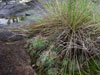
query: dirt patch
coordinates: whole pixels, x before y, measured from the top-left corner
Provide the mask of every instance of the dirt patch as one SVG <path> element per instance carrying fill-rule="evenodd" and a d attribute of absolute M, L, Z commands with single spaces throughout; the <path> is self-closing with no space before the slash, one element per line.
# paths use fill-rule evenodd
<path fill-rule="evenodd" d="M 31 63 L 30 58 L 26 52 L 25 51 L 24 46 L 25 44 L 24 39 L 23 41 L 11 42 L 13 43 L 9 42 L 9 43 L 0 42 L 0 75 L 36 75 L 36 74 L 30 65 Z"/>

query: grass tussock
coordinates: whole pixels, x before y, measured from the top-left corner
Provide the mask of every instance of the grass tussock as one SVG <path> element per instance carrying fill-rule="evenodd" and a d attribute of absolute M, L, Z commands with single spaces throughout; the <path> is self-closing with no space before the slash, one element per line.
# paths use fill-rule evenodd
<path fill-rule="evenodd" d="M 96 74 L 96 75 L 100 74 L 100 65 L 98 62 L 98 61 L 100 62 L 100 46 L 97 42 L 97 37 L 96 37 L 100 30 L 100 17 L 97 6 L 90 0 L 66 0 L 58 1 L 60 0 L 55 0 L 55 2 L 53 3 L 46 3 L 48 4 L 44 5 L 44 8 L 48 9 L 48 16 L 41 20 L 42 25 L 45 25 L 45 28 L 49 28 L 53 29 L 56 28 L 58 32 L 60 28 L 62 30 L 56 38 L 55 46 L 60 49 L 56 50 L 52 49 L 54 50 L 49 49 L 48 51 L 42 51 L 45 53 L 41 53 L 39 58 L 38 61 L 39 63 L 39 61 L 43 63 L 39 70 L 39 74 L 42 75 L 43 71 L 44 73 L 45 71 L 46 75 L 92 75 Z M 50 27 L 53 26 L 54 24 L 54 27 Z"/>

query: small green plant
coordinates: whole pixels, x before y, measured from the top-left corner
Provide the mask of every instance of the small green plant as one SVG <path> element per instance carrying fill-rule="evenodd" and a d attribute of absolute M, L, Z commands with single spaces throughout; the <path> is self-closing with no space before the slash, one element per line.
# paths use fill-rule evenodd
<path fill-rule="evenodd" d="M 49 67 L 54 65 L 55 64 L 55 60 L 57 56 L 56 52 L 52 51 L 48 50 L 50 51 L 44 51 L 40 56 L 40 57 L 37 62 L 37 65 L 41 67 Z"/>
<path fill-rule="evenodd" d="M 36 51 L 40 51 L 46 48 L 48 43 L 47 42 L 46 38 L 43 37 L 39 35 L 27 41 L 27 45 L 26 43 L 25 48 L 29 47 L 28 48 L 28 52 L 30 52 L 32 50 Z"/>
<path fill-rule="evenodd" d="M 48 70 L 48 75 L 57 75 L 58 73 L 57 69 L 56 68 L 52 68 Z"/>
<path fill-rule="evenodd" d="M 29 53 L 30 57 L 31 57 L 32 63 L 35 63 L 41 52 L 47 48 L 47 43 L 48 45 L 46 38 L 43 37 L 39 35 L 27 41 L 27 45 L 26 43 L 25 48 L 26 48 L 28 53 Z"/>
<path fill-rule="evenodd" d="M 40 37 L 42 36 L 37 36 L 37 38 L 36 36 L 32 42 L 32 45 L 35 50 L 42 50 L 46 48 L 47 46 L 47 42 L 46 38 Z"/>

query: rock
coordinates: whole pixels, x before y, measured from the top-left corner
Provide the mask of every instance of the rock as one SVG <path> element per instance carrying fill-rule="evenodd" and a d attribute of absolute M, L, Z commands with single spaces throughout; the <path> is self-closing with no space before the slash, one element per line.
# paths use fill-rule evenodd
<path fill-rule="evenodd" d="M 0 18 L 9 17 L 13 15 L 13 16 L 17 14 L 15 13 L 19 13 L 24 11 L 22 10 L 26 10 L 30 8 L 30 6 L 21 4 L 17 2 L 11 2 L 6 5 L 5 6 L 4 2 L 1 2 L 0 5 L 1 3 L 0 7 L 1 5 L 0 10 Z"/>
<path fill-rule="evenodd" d="M 0 57 L 4 55 L 2 53 L 0 50 Z"/>
<path fill-rule="evenodd" d="M 11 37 L 7 40 L 12 41 L 16 41 L 24 39 L 25 38 L 21 35 L 15 35 Z"/>
<path fill-rule="evenodd" d="M 9 41 L 13 41 L 11 42 L 21 40 L 25 38 L 24 36 L 13 32 L 9 31 L 6 30 L 5 32 L 4 30 L 0 32 L 0 41 L 6 42 Z"/>
<path fill-rule="evenodd" d="M 29 0 L 31 1 L 27 2 L 24 4 L 19 3 L 15 1 L 16 2 L 9 1 L 6 5 L 5 2 L 0 2 L 0 18 L 8 17 L 12 16 L 16 16 L 15 15 L 26 11 L 30 9 L 34 9 L 35 6 L 39 6 L 39 8 L 42 8 L 42 5 L 37 1 L 39 0 Z"/>
<path fill-rule="evenodd" d="M 35 71 L 33 70 L 31 66 L 31 62 L 30 58 L 26 52 L 25 51 L 24 47 L 25 43 L 23 39 L 22 41 L 19 41 L 15 43 L 11 44 L 7 44 L 3 42 L 0 42 L 0 53 L 2 53 L 2 56 L 0 56 L 0 75 L 36 75 Z"/>
<path fill-rule="evenodd" d="M 8 41 L 8 38 L 12 36 L 14 34 L 12 32 L 6 31 L 1 31 L 0 34 L 0 41 Z"/>
<path fill-rule="evenodd" d="M 8 22 L 9 18 L 13 17 L 14 18 L 18 18 L 19 21 L 16 23 L 15 21 L 14 23 L 12 19 L 11 18 L 9 22 L 11 22 L 9 24 L 10 26 L 17 25 L 15 26 L 20 25 L 27 25 L 37 21 L 37 20 L 41 19 L 45 16 L 47 16 L 47 15 L 46 11 L 47 13 L 46 9 L 44 9 L 40 2 L 37 1 L 39 0 L 33 0 L 31 1 L 24 4 L 23 4 L 16 2 L 9 2 L 6 4 L 3 2 L 0 3 L 1 8 L 0 6 L 1 10 L 0 8 L 0 17 L 1 21 L 0 24 L 3 24 L 1 25 L 0 26 L 1 27 L 5 27 L 3 26 L 8 27 L 9 27 L 8 24 Z M 6 18 L 5 21 L 7 20 L 7 22 L 2 21 L 2 19 L 3 19 Z M 22 21 L 22 17 L 24 17 L 24 18 Z"/>
<path fill-rule="evenodd" d="M 7 4 L 5 2 L 0 2 L 0 9 L 1 9 Z"/>

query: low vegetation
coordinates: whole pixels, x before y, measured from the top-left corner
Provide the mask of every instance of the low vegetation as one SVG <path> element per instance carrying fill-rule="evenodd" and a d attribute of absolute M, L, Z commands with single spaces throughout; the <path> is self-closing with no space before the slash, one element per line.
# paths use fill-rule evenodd
<path fill-rule="evenodd" d="M 42 30 L 43 29 L 48 29 L 49 32 L 50 27 L 52 30 L 56 30 L 55 33 L 55 35 L 51 34 L 49 35 L 56 38 L 54 39 L 56 40 L 51 41 L 49 36 L 45 40 L 45 38 L 41 36 L 36 37 L 29 42 L 27 46 L 29 54 L 33 57 L 32 60 L 34 59 L 34 61 L 32 61 L 32 65 L 34 65 L 34 67 L 33 68 L 37 70 L 38 75 L 99 75 L 100 73 L 100 43 L 97 42 L 97 38 L 100 32 L 100 19 L 99 8 L 96 6 L 97 5 L 89 0 L 64 0 L 60 1 L 56 0 L 56 2 L 54 3 L 46 3 L 48 4 L 44 5 L 44 8 L 48 9 L 48 14 L 50 14 L 38 23 L 41 24 Z M 31 28 L 31 31 L 34 30 L 34 26 L 32 30 Z M 59 35 L 55 37 L 56 34 Z M 32 26 L 33 25 L 29 26 L 32 27 Z M 44 26 L 46 27 L 42 27 L 42 26 Z"/>

